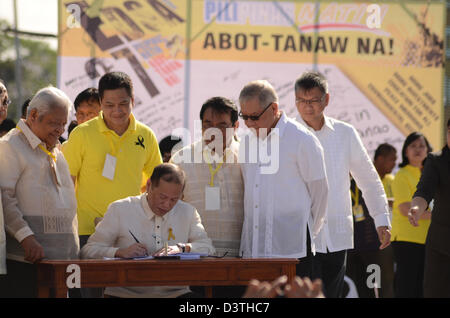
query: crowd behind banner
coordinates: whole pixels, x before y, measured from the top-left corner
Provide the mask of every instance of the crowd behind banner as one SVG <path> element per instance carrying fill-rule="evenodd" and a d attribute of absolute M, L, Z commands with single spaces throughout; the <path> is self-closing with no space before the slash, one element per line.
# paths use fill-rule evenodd
<path fill-rule="evenodd" d="M 333 105 L 326 78 L 318 72 L 305 72 L 293 83 L 298 116 L 290 119 L 280 108 L 277 92 L 267 80 L 255 80 L 244 86 L 239 95 L 239 107 L 227 97 L 215 96 L 205 101 L 199 114 L 202 130 L 201 139 L 183 147 L 181 138 L 169 135 L 158 142 L 153 130 L 133 117 L 134 91 L 130 77 L 122 72 L 110 72 L 101 77 L 96 88 L 85 88 L 72 102 L 62 90 L 50 86 L 41 89 L 22 106 L 22 118 L 16 123 L 6 117 L 10 102 L 6 83 L 0 82 L 0 297 L 37 297 L 37 272 L 35 263 L 43 259 L 89 259 L 150 257 L 183 253 L 200 253 L 214 257 L 273 258 L 294 258 L 299 260 L 296 270 L 297 277 L 290 283 L 284 276 L 272 282 L 251 281 L 247 289 L 233 286 L 213 286 L 213 297 L 347 297 L 350 282 L 359 297 L 450 297 L 450 119 L 447 123 L 447 143 L 441 151 L 433 153 L 426 136 L 416 131 L 406 137 L 401 154 L 390 144 L 380 144 L 373 158 L 369 157 L 358 133 L 352 125 L 325 115 L 324 110 Z M 205 297 L 203 288 L 190 286 L 156 286 L 150 287 L 118 287 L 69 289 L 69 297 L 78 298 L 174 297 L 185 298 Z M 76 119 L 68 124 L 68 140 L 62 139 L 72 104 L 75 108 Z M 238 138 L 239 116 L 250 130 Z M 368 280 L 371 269 L 379 272 L 378 279 Z M 397 174 L 392 175 L 398 156 L 401 160 Z"/>

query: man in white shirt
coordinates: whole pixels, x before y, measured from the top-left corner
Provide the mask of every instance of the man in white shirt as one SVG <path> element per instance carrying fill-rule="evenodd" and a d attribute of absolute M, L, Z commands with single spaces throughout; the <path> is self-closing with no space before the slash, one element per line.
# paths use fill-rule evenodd
<path fill-rule="evenodd" d="M 239 252 L 244 210 L 243 204 L 244 188 L 240 166 L 238 162 L 239 141 L 236 140 L 235 132 L 238 127 L 238 113 L 237 108 L 231 100 L 223 97 L 212 97 L 203 104 L 200 113 L 200 117 L 202 121 L 202 139 L 181 149 L 172 156 L 171 162 L 177 164 L 185 171 L 187 179 L 183 200 L 193 205 L 199 213 L 209 237 L 213 240 L 213 244 L 219 256 L 224 255 L 235 257 L 239 256 Z M 217 196 L 213 192 L 217 190 Z"/>
<path fill-rule="evenodd" d="M 244 212 L 244 186 L 240 167 L 238 160 L 239 142 L 235 136 L 239 124 L 237 107 L 232 101 L 224 97 L 217 96 L 208 99 L 202 106 L 200 113 L 200 118 L 202 122 L 202 138 L 194 143 L 183 148 L 174 154 L 171 161 L 178 165 L 185 171 L 187 179 L 183 200 L 193 205 L 199 213 L 206 231 L 212 240 L 218 256 L 239 257 L 239 252 Z M 243 286 L 218 286 L 213 288 L 213 297 L 240 297 L 244 291 Z"/>
<path fill-rule="evenodd" d="M 315 72 L 306 72 L 295 82 L 295 102 L 300 115 L 297 120 L 315 134 L 324 149 L 326 171 L 328 179 L 329 189 L 327 215 L 325 224 L 321 231 L 314 241 L 317 253 L 314 257 L 311 253 L 299 263 L 303 266 L 300 274 L 323 279 L 326 297 L 341 297 L 345 272 L 346 256 L 346 249 L 353 249 L 353 232 L 352 207 L 350 193 L 350 174 L 352 175 L 362 192 L 370 214 L 374 220 L 381 245 L 380 250 L 390 245 L 390 217 L 387 199 L 380 179 L 355 128 L 347 123 L 325 116 L 323 111 L 329 102 L 328 84 L 326 79 L 320 74 Z"/>
<path fill-rule="evenodd" d="M 130 258 L 139 257 L 147 255 L 160 256 L 166 251 L 164 247 L 167 242 L 167 255 L 183 252 L 190 252 L 210 254 L 214 253 L 214 248 L 203 226 L 199 215 L 194 207 L 180 200 L 185 183 L 185 175 L 183 170 L 173 164 L 165 163 L 156 167 L 147 183 L 147 193 L 137 196 L 133 196 L 113 202 L 109 207 L 102 221 L 97 225 L 95 233 L 91 235 L 86 245 L 81 249 L 82 258 L 100 258 L 107 257 Z M 182 297 L 191 297 L 192 293 L 187 286 L 158 286 L 154 287 L 107 287 L 104 295 L 115 297 L 147 297 L 151 298 Z"/>
<path fill-rule="evenodd" d="M 16 128 L 0 139 L 0 186 L 2 194 L 5 228 L 7 232 L 7 262 L 8 272 L 5 282 L 0 286 L 0 290 L 6 290 L 6 297 L 36 297 L 36 267 L 31 264 L 43 258 L 52 259 L 77 259 L 79 251 L 78 228 L 76 213 L 76 201 L 74 187 L 65 158 L 56 146 L 66 124 L 69 110 L 72 104 L 64 92 L 54 87 L 47 87 L 38 91 L 29 104 L 26 120 L 20 120 Z"/>
<path fill-rule="evenodd" d="M 5 274 L 6 274 L 6 239 L 5 235 L 4 226 L 3 210 L 1 202 L 1 190 L 0 192 L 0 275 Z M 0 78 L 0 124 L 6 119 L 7 115 L 7 111 L 10 101 L 8 97 L 8 93 L 4 83 Z M 2 280 L 1 275 L 0 277 L 0 284 Z"/>
<path fill-rule="evenodd" d="M 322 227 L 326 210 L 328 188 L 322 149 L 317 138 L 304 127 L 286 116 L 278 107 L 278 96 L 268 81 L 260 80 L 247 84 L 242 90 L 239 97 L 241 108 L 240 115 L 251 132 L 242 138 L 239 156 L 245 185 L 244 208 L 244 223 L 242 232 L 241 249 L 244 257 L 300 258 L 306 256 L 307 248 L 307 223 L 310 227 L 312 236 L 317 235 Z"/>

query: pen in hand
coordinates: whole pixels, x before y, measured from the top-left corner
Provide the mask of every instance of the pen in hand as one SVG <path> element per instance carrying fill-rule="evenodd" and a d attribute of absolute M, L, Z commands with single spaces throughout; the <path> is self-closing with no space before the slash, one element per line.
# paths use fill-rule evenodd
<path fill-rule="evenodd" d="M 130 229 L 129 232 L 134 239 L 137 243 L 140 243 L 138 239 L 137 239 L 131 231 Z"/>
<path fill-rule="evenodd" d="M 134 239 L 138 244 L 141 244 L 134 234 L 130 231 L 132 230 L 129 230 L 129 232 Z M 148 256 L 147 252 L 146 254 L 145 252 L 144 256 Z"/>

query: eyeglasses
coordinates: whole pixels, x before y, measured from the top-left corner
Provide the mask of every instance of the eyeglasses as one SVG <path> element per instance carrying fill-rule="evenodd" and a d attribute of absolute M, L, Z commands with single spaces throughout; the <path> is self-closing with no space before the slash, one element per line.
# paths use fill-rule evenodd
<path fill-rule="evenodd" d="M 11 103 L 11 100 L 10 99 L 6 99 L 2 102 L 2 107 L 3 105 L 6 109 Z"/>
<path fill-rule="evenodd" d="M 239 112 L 239 116 L 245 120 L 251 119 L 253 121 L 258 121 L 259 119 L 272 104 L 274 102 L 270 102 L 270 104 L 258 115 L 246 115 L 242 114 L 242 111 Z"/>
<path fill-rule="evenodd" d="M 299 98 L 295 100 L 296 104 L 303 104 L 315 106 L 319 105 L 323 100 L 326 95 L 325 93 L 320 99 L 307 100 L 302 98 Z"/>

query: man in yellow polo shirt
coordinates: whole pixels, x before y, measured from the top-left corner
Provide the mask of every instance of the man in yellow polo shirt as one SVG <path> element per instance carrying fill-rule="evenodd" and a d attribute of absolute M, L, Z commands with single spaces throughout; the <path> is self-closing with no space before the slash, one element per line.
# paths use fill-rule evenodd
<path fill-rule="evenodd" d="M 99 82 L 99 93 L 102 112 L 96 117 L 80 125 L 74 129 L 63 148 L 63 152 L 69 165 L 70 172 L 76 185 L 76 194 L 78 205 L 77 213 L 78 217 L 80 241 L 80 248 L 84 245 L 89 237 L 95 230 L 94 219 L 103 217 L 109 204 L 124 197 L 139 195 L 144 185 L 143 180 L 147 180 L 152 174 L 154 167 L 162 163 L 161 157 L 156 137 L 150 128 L 136 120 L 131 112 L 134 103 L 133 86 L 129 76 L 121 72 L 112 72 L 104 75 Z"/>

